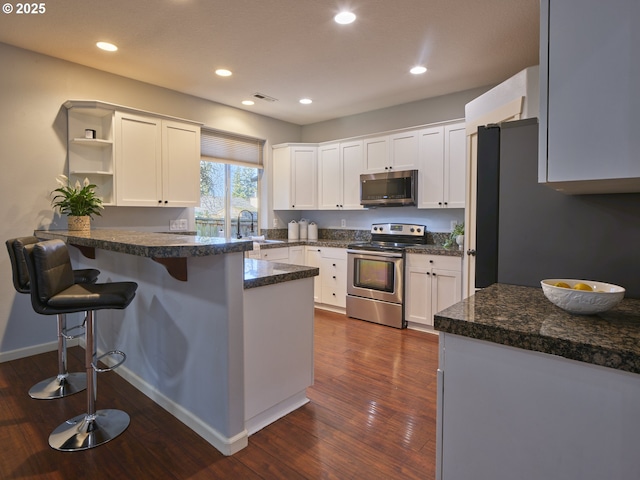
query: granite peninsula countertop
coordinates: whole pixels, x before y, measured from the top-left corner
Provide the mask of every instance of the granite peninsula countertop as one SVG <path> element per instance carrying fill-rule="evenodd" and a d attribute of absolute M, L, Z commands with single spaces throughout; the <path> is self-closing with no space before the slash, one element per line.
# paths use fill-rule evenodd
<path fill-rule="evenodd" d="M 294 280 L 312 277 L 319 275 L 319 269 L 315 267 L 310 267 L 245 258 L 244 263 L 244 288 L 246 289 L 281 283 Z"/>
<path fill-rule="evenodd" d="M 434 318 L 434 328 L 439 331 L 524 349 L 560 356 L 565 358 L 640 374 L 640 299 L 625 299 L 612 310 L 596 315 L 572 315 L 553 305 L 544 295 L 541 288 L 518 286 L 502 284 L 495 284 L 478 292 L 474 295 L 436 314 Z"/>
<path fill-rule="evenodd" d="M 109 229 L 93 229 L 89 232 L 72 232 L 65 230 L 36 230 L 33 235 L 42 239 L 60 239 L 75 246 L 107 250 L 145 257 L 158 258 L 197 257 L 252 250 L 253 246 L 252 241 L 199 236 Z"/>

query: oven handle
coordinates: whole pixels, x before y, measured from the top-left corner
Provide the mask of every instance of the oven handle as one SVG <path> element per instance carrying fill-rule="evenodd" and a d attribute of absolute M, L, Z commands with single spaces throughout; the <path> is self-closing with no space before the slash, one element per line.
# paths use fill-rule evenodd
<path fill-rule="evenodd" d="M 356 250 L 348 249 L 347 252 L 348 254 L 352 254 L 372 256 L 392 258 L 402 258 L 404 254 L 397 252 L 374 251 L 366 250 Z"/>

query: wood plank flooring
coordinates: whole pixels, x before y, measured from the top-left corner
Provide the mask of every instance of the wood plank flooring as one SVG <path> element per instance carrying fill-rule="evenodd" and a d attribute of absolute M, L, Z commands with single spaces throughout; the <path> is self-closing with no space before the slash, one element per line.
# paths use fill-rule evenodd
<path fill-rule="evenodd" d="M 427 480 L 435 477 L 435 427 L 437 336 L 410 330 L 399 330 L 348 318 L 342 315 L 316 310 L 315 323 L 315 383 L 308 391 L 309 403 L 251 436 L 248 447 L 230 457 L 225 456 L 113 372 L 99 374 L 97 408 L 119 408 L 130 414 L 131 424 L 125 433 L 107 444 L 81 452 L 58 452 L 48 446 L 48 434 L 63 421 L 85 411 L 86 399 L 84 392 L 61 400 L 41 401 L 30 399 L 26 393 L 33 384 L 56 371 L 56 353 L 52 352 L 0 364 L 0 479 L 340 479 L 414 479 Z M 71 371 L 81 370 L 83 350 L 74 346 L 68 355 Z"/>

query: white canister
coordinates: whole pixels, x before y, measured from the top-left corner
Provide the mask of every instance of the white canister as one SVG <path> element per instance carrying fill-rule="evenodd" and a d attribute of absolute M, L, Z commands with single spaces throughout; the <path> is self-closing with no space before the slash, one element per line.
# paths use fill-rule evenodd
<path fill-rule="evenodd" d="M 298 240 L 299 238 L 299 228 L 298 223 L 294 220 L 292 220 L 288 225 L 288 239 L 291 240 Z"/>
<path fill-rule="evenodd" d="M 308 220 L 307 220 L 303 218 L 299 221 L 299 238 L 302 240 L 306 240 L 308 236 Z"/>
<path fill-rule="evenodd" d="M 312 221 L 308 225 L 308 240 L 317 240 L 318 238 L 318 228 L 316 223 Z"/>

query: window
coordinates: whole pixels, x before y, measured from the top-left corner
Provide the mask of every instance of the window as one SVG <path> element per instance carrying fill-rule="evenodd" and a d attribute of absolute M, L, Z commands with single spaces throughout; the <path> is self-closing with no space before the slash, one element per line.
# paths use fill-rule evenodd
<path fill-rule="evenodd" d="M 196 226 L 198 235 L 221 237 L 235 237 L 239 234 L 243 237 L 259 234 L 258 224 L 260 181 L 262 174 L 262 165 L 264 141 L 248 137 L 242 137 L 216 131 L 203 129 L 201 136 L 201 205 L 195 209 Z"/>

